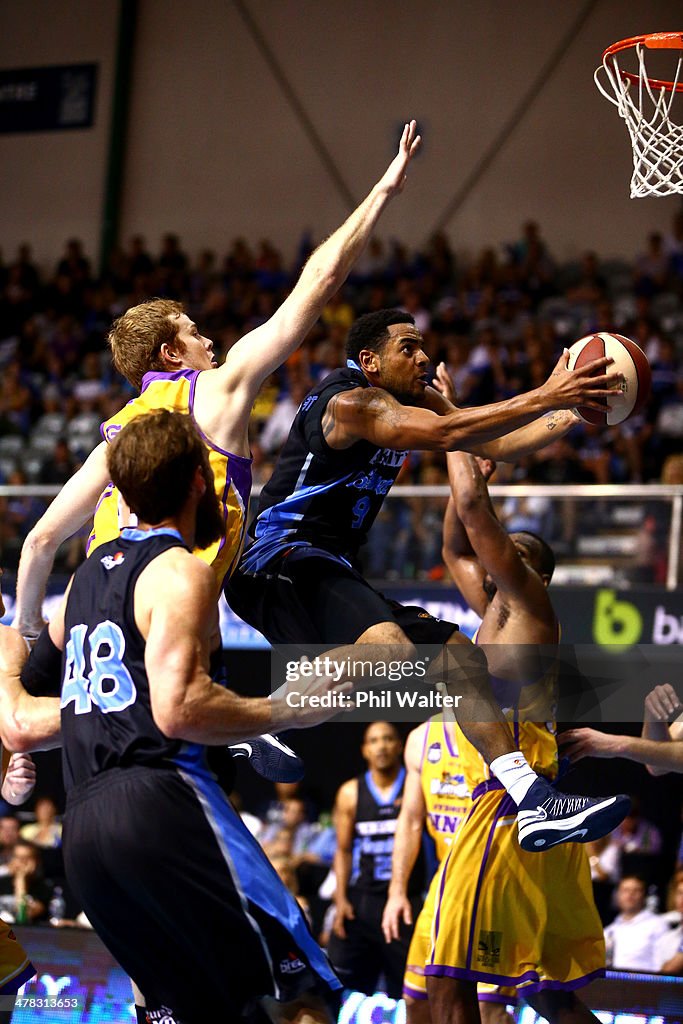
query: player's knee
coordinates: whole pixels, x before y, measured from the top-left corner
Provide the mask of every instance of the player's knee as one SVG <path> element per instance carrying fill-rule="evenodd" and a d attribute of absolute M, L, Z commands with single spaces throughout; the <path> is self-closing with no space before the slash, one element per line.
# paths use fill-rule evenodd
<path fill-rule="evenodd" d="M 357 640 L 355 644 L 381 645 L 397 649 L 397 656 L 400 649 L 400 656 L 407 659 L 415 657 L 415 647 L 401 627 L 397 623 L 390 621 L 380 623 L 377 623 L 365 630 Z"/>
<path fill-rule="evenodd" d="M 456 673 L 459 680 L 475 686 L 488 679 L 488 667 L 485 654 L 481 648 L 475 645 L 463 637 L 462 641 L 449 643 L 446 647 L 446 660 L 448 672 Z"/>
<path fill-rule="evenodd" d="M 376 623 L 366 629 L 356 640 L 356 644 L 369 643 L 384 643 L 409 642 L 404 632 L 398 624 L 392 621 L 386 621 L 384 622 Z"/>

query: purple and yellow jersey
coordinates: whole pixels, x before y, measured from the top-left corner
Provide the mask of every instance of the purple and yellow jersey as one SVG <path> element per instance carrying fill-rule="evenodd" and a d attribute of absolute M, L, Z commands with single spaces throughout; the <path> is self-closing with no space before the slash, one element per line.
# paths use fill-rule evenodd
<path fill-rule="evenodd" d="M 455 832 L 469 811 L 471 804 L 470 795 L 464 777 L 459 755 L 459 749 L 444 722 L 437 717 L 429 721 L 423 746 L 420 772 L 422 789 L 426 808 L 426 823 L 427 831 L 434 841 L 437 860 L 441 862 L 451 845 Z"/>
<path fill-rule="evenodd" d="M 213 568 L 218 586 L 233 571 L 241 553 L 245 534 L 247 509 L 251 485 L 251 460 L 222 450 L 213 444 L 199 427 L 194 417 L 195 383 L 200 372 L 211 372 L 186 369 L 174 373 L 150 372 L 143 377 L 141 393 L 101 426 L 101 432 L 105 441 L 110 442 L 125 425 L 138 416 L 161 409 L 190 414 L 209 452 L 209 460 L 214 476 L 215 489 L 221 505 L 224 519 L 224 533 L 220 540 L 204 550 L 195 550 L 195 554 Z M 88 541 L 87 550 L 88 556 L 100 545 L 117 537 L 124 526 L 136 524 L 117 489 L 110 483 L 100 496 L 94 516 L 93 528 Z"/>
<path fill-rule="evenodd" d="M 554 660 L 542 677 L 534 682 L 520 687 L 505 680 L 491 676 L 492 689 L 512 729 L 515 749 L 521 750 L 533 770 L 553 780 L 558 770 L 558 756 L 556 736 L 556 718 L 539 720 L 547 714 L 548 707 L 555 708 L 557 700 L 558 678 L 558 662 Z M 460 754 L 461 770 L 470 792 L 474 793 L 477 787 L 491 779 L 490 768 L 482 756 L 464 736 L 459 727 L 456 727 L 457 743 Z M 477 643 L 477 633 L 473 640 Z"/>

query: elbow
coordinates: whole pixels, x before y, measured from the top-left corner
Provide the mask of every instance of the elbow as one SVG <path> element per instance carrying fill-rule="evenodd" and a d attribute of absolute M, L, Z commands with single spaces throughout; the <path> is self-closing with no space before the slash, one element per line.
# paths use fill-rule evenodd
<path fill-rule="evenodd" d="M 466 440 L 465 433 L 459 423 L 460 418 L 458 413 L 450 413 L 440 417 L 436 426 L 437 433 L 438 449 L 445 451 L 460 451 Z"/>
<path fill-rule="evenodd" d="M 186 733 L 184 715 L 172 712 L 154 716 L 156 725 L 165 737 L 170 740 L 182 740 L 187 738 Z"/>
<path fill-rule="evenodd" d="M 28 533 L 24 542 L 22 554 L 27 552 L 33 555 L 50 554 L 54 554 L 59 546 L 60 541 L 55 532 L 44 526 L 39 522 Z"/>
<path fill-rule="evenodd" d="M 446 544 L 442 545 L 442 559 L 445 566 L 454 581 L 458 580 L 456 573 L 458 562 L 458 553 L 453 548 Z"/>
<path fill-rule="evenodd" d="M 183 704 L 153 704 L 152 710 L 154 723 L 163 735 L 170 740 L 178 740 L 187 739 L 187 722 Z"/>
<path fill-rule="evenodd" d="M 326 301 L 334 295 L 340 288 L 344 277 L 344 272 L 341 262 L 333 264 L 319 265 L 314 255 L 307 265 L 304 272 L 309 287 L 322 301 Z"/>
<path fill-rule="evenodd" d="M 482 496 L 481 496 L 458 485 L 455 500 L 455 506 L 458 517 L 465 527 L 470 524 L 476 521 L 482 507 Z"/>

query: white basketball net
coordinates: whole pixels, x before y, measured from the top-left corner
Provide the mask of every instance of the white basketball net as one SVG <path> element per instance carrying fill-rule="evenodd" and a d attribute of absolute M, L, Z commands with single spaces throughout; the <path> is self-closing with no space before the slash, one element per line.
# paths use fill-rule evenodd
<path fill-rule="evenodd" d="M 617 53 L 607 57 L 596 71 L 594 76 L 597 87 L 608 100 L 617 106 L 619 115 L 627 124 L 632 143 L 634 167 L 630 185 L 630 198 L 683 194 L 683 127 L 671 120 L 671 109 L 677 94 L 676 90 L 683 65 L 683 51 L 679 51 L 673 89 L 654 88 L 648 79 L 645 63 L 646 46 L 639 42 L 635 47 L 638 60 L 639 84 L 634 83 L 620 72 Z M 608 92 L 599 77 L 603 69 L 613 92 Z"/>

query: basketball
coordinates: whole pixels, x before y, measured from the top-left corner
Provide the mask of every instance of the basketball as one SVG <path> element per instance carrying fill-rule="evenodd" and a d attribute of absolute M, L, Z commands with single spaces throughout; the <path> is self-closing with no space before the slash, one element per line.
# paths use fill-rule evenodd
<path fill-rule="evenodd" d="M 623 422 L 640 410 L 649 397 L 651 384 L 651 369 L 646 355 L 634 341 L 617 334 L 604 332 L 587 336 L 574 343 L 569 350 L 569 369 L 578 368 L 602 356 L 612 357 L 613 361 L 602 373 L 616 371 L 622 373 L 623 381 L 612 397 L 605 399 L 605 412 L 581 406 L 574 410 L 585 422 L 602 425 L 616 425 Z"/>

